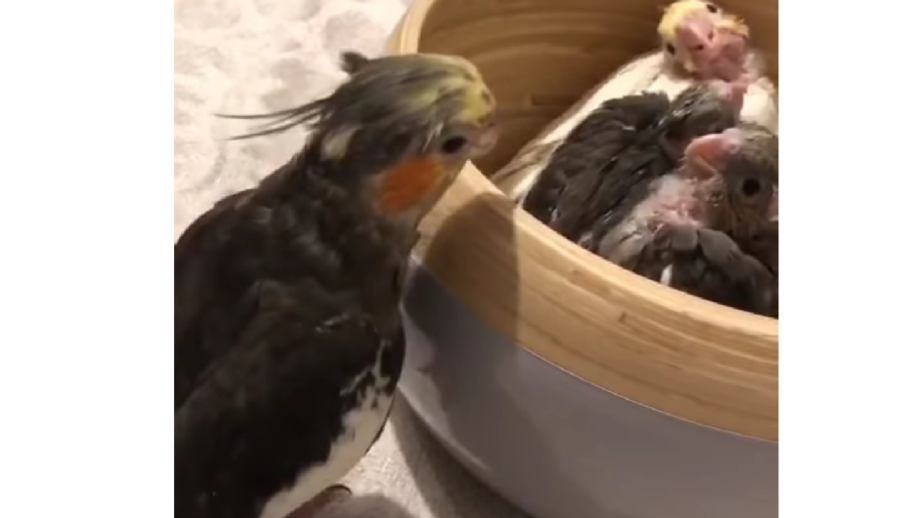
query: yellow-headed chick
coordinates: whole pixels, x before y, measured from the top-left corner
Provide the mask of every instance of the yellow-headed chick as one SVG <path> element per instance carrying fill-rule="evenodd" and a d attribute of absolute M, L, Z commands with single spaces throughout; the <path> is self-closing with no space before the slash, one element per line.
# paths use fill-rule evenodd
<path fill-rule="evenodd" d="M 749 45 L 749 30 L 747 25 L 737 16 L 724 12 L 722 8 L 713 3 L 700 0 L 680 0 L 671 4 L 666 8 L 658 26 L 658 32 L 666 54 L 673 60 L 674 64 L 700 79 L 720 79 L 726 81 L 749 80 L 752 76 L 752 71 L 748 70 L 752 56 Z"/>

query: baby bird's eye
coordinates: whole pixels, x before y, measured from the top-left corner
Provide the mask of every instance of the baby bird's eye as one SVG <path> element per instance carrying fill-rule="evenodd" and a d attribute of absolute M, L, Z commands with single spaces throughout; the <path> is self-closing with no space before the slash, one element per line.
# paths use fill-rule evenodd
<path fill-rule="evenodd" d="M 762 186 L 761 182 L 757 179 L 752 178 L 748 178 L 743 181 L 741 187 L 741 194 L 747 198 L 751 198 L 755 197 L 760 194 L 762 190 Z"/>
<path fill-rule="evenodd" d="M 449 155 L 454 154 L 464 149 L 468 141 L 465 137 L 456 136 L 449 138 L 442 142 L 441 147 L 441 152 Z"/>
<path fill-rule="evenodd" d="M 712 3 L 707 3 L 706 6 L 707 10 L 711 13 L 716 14 L 720 11 L 719 7 Z"/>
<path fill-rule="evenodd" d="M 672 55 L 676 53 L 676 50 L 672 43 L 667 43 L 665 46 L 666 51 Z"/>

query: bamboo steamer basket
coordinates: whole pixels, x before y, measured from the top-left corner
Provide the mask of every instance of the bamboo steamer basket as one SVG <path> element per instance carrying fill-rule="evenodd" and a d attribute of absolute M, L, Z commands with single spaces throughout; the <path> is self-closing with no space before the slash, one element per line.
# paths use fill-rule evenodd
<path fill-rule="evenodd" d="M 501 141 L 493 152 L 466 167 L 455 184 L 423 222 L 404 308 L 410 345 L 401 390 L 416 413 L 457 458 L 494 489 L 538 518 L 757 518 L 777 515 L 778 403 L 778 322 L 682 294 L 616 267 L 565 240 L 513 204 L 486 178 L 506 163 L 520 147 L 572 107 L 619 66 L 657 45 L 655 28 L 665 2 L 631 0 L 415 0 L 388 41 L 388 53 L 437 52 L 462 55 L 477 65 L 499 101 L 503 128 Z M 718 3 L 750 24 L 754 45 L 765 53 L 771 78 L 778 84 L 778 2 L 725 0 Z"/>

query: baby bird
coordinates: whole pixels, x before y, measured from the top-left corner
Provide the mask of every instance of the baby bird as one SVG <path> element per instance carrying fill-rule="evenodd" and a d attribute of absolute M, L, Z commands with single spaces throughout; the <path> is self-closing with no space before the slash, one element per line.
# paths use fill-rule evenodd
<path fill-rule="evenodd" d="M 643 200 L 635 206 L 626 218 L 609 227 L 599 241 L 597 253 L 614 263 L 669 286 L 721 304 L 776 318 L 778 311 L 778 138 L 766 129 L 749 123 L 742 123 L 738 127 L 694 139 L 686 148 L 681 166 L 673 173 L 660 178 L 648 186 Z"/>
<path fill-rule="evenodd" d="M 716 4 L 701 0 L 680 0 L 671 4 L 666 8 L 658 26 L 658 33 L 665 51 L 676 66 L 699 78 L 712 79 L 716 78 L 731 82 L 753 74 L 749 67 L 758 63 L 753 61 L 756 57 L 749 47 L 749 28 L 740 18 L 726 12 Z"/>
<path fill-rule="evenodd" d="M 342 63 L 350 78 L 326 98 L 268 117 L 270 126 L 257 134 L 269 134 L 305 123 L 312 129 L 300 152 L 254 187 L 223 198 L 185 230 L 175 245 L 175 517 L 180 518 L 286 518 L 296 511 L 298 518 L 310 517 L 336 495 L 347 496 L 348 490 L 334 485 L 359 461 L 377 439 L 390 412 L 405 353 L 405 338 L 399 308 L 406 261 L 417 238 L 417 223 L 445 192 L 469 158 L 486 152 L 494 143 L 494 98 L 475 66 L 462 58 L 422 53 L 373 59 L 347 52 Z"/>
<path fill-rule="evenodd" d="M 647 93 L 609 100 L 573 129 L 571 134 L 554 153 L 523 201 L 523 208 L 565 237 L 591 250 L 595 250 L 600 235 L 597 229 L 605 229 L 626 217 L 630 210 L 644 197 L 648 184 L 672 172 L 677 166 L 685 146 L 696 137 L 720 132 L 736 125 L 744 92 L 743 87 L 719 81 L 712 81 L 691 86 L 671 102 L 664 93 Z"/>

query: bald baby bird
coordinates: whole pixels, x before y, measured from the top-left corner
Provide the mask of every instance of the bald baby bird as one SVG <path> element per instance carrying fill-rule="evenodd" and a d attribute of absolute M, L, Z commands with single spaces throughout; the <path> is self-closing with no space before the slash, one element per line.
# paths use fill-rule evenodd
<path fill-rule="evenodd" d="M 599 243 L 598 254 L 619 265 L 675 288 L 724 305 L 767 316 L 778 317 L 778 138 L 768 130 L 755 124 L 743 123 L 737 127 L 694 139 L 686 148 L 681 166 L 673 174 L 665 176 L 650 185 L 644 200 L 633 209 L 628 216 L 607 231 Z"/>
<path fill-rule="evenodd" d="M 453 181 L 468 159 L 488 150 L 494 143 L 494 98 L 475 67 L 459 57 L 420 54 L 369 59 L 356 53 L 345 53 L 342 66 L 351 76 L 330 96 L 284 112 L 267 115 L 268 126 L 250 136 L 271 134 L 305 123 L 312 129 L 299 153 L 253 188 L 225 197 L 188 227 L 175 244 L 175 517 L 180 518 L 261 518 L 310 517 L 336 496 L 347 496 L 347 489 L 334 485 L 356 464 L 376 440 L 388 416 L 404 359 L 405 339 L 398 306 L 408 255 L 417 238 L 417 224 Z"/>

